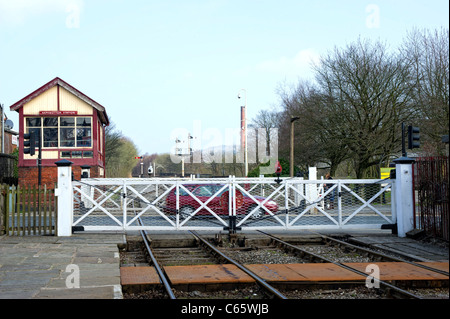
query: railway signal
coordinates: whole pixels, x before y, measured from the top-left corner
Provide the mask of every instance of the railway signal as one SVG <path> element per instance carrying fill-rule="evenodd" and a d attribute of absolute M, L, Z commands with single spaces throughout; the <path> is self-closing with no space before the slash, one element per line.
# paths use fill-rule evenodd
<path fill-rule="evenodd" d="M 38 172 L 38 185 L 41 185 L 42 157 L 42 150 L 41 137 L 40 132 L 36 132 L 30 131 L 32 132 L 26 133 L 23 136 L 23 150 L 24 154 L 30 154 L 31 156 L 35 155 L 36 147 L 36 142 L 38 145 L 38 156 L 37 160 Z"/>
<path fill-rule="evenodd" d="M 282 167 L 279 161 L 277 161 L 276 168 L 276 173 L 278 177 L 280 176 L 282 171 Z"/>
<path fill-rule="evenodd" d="M 23 140 L 24 138 L 23 144 L 24 148 L 23 150 L 24 154 L 30 154 L 32 157 L 35 153 L 36 137 L 34 133 L 35 132 L 30 132 L 23 135 Z"/>
<path fill-rule="evenodd" d="M 282 172 L 282 167 L 279 161 L 277 161 L 276 165 L 275 169 L 276 167 L 276 171 L 277 179 L 275 181 L 278 185 L 281 182 L 280 177 L 280 176 Z"/>
<path fill-rule="evenodd" d="M 420 148 L 420 127 L 408 126 L 408 149 Z"/>

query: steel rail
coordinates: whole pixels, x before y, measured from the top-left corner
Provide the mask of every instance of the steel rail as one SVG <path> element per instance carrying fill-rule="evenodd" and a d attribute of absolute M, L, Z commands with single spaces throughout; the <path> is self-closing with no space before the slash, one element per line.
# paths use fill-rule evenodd
<path fill-rule="evenodd" d="M 164 287 L 170 299 L 176 299 L 176 298 L 171 288 L 171 286 L 164 272 L 157 261 L 157 260 L 152 251 L 147 236 L 147 232 L 144 230 L 140 230 L 140 233 L 142 237 L 148 253 L 160 279 L 160 280 Z M 142 227 L 143 225 L 141 218 L 139 216 L 138 220 Z"/>
<path fill-rule="evenodd" d="M 401 258 L 396 257 L 387 255 L 383 253 L 372 250 L 364 247 L 360 247 L 356 245 L 339 240 L 319 233 L 307 230 L 312 233 L 320 236 L 324 239 L 335 243 L 340 245 L 344 245 L 351 248 L 355 249 L 383 258 L 393 261 L 398 262 L 403 262 L 418 267 L 438 273 L 444 275 L 449 276 L 449 272 L 431 267 L 426 265 L 416 263 L 416 262 L 405 260 Z"/>
<path fill-rule="evenodd" d="M 304 254 L 312 256 L 327 263 L 331 263 L 350 271 L 351 271 L 365 277 L 368 277 L 368 274 L 360 271 L 354 268 L 348 266 L 341 263 L 330 260 L 327 258 L 307 251 L 297 246 L 288 243 L 272 235 L 259 230 L 257 231 L 269 237 L 283 245 L 299 251 Z M 396 292 L 403 296 L 413 299 L 424 299 L 419 296 L 413 294 L 409 292 L 379 279 L 378 280 L 379 283 L 387 288 Z"/>
<path fill-rule="evenodd" d="M 241 264 L 227 256 L 220 251 L 215 247 L 208 242 L 197 233 L 194 231 L 188 231 L 192 234 L 205 245 L 215 253 L 219 255 L 222 258 L 226 260 L 230 263 L 233 264 L 241 270 L 250 276 L 260 285 L 270 293 L 276 297 L 280 299 L 287 299 L 287 297 L 270 285 L 263 279 Z"/>

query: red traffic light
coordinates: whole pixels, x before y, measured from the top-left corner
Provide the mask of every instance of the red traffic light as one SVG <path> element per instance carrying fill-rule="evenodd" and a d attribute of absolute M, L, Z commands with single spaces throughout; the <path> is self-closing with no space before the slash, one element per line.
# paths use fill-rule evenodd
<path fill-rule="evenodd" d="M 134 157 L 134 159 L 142 159 L 144 157 L 140 156 L 142 157 Z"/>
<path fill-rule="evenodd" d="M 276 168 L 276 174 L 281 174 L 282 170 L 282 168 L 279 161 L 277 161 Z"/>

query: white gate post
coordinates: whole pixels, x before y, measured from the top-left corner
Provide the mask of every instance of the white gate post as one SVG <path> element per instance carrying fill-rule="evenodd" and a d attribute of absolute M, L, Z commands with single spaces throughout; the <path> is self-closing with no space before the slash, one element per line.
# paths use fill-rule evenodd
<path fill-rule="evenodd" d="M 413 159 L 405 157 L 402 157 L 393 161 L 396 165 L 395 197 L 398 235 L 400 237 L 406 237 L 406 233 L 414 229 L 413 188 L 413 172 L 412 167 Z"/>
<path fill-rule="evenodd" d="M 318 184 L 312 184 L 312 183 L 307 185 L 307 197 L 310 202 L 316 202 L 318 198 Z M 309 180 L 317 180 L 317 168 L 315 167 L 309 167 Z M 318 209 L 315 208 L 310 208 L 310 212 L 313 213 Z"/>
<path fill-rule="evenodd" d="M 57 207 L 58 211 L 57 222 L 57 236 L 65 236 L 67 237 L 72 235 L 73 211 L 73 200 L 72 177 L 72 168 L 71 166 L 73 163 L 67 160 L 61 160 L 55 163 L 58 167 L 57 170 L 58 176 L 57 185 L 57 189 L 55 189 L 55 196 L 58 196 L 58 203 Z"/>

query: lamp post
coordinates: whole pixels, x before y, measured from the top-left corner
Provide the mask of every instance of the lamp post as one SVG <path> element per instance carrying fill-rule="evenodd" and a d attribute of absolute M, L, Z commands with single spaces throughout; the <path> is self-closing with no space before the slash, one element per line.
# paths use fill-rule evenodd
<path fill-rule="evenodd" d="M 291 125 L 290 143 L 290 177 L 293 177 L 294 175 L 294 122 L 299 119 L 301 118 L 299 117 L 292 117 L 291 115 L 291 119 L 290 121 Z"/>
<path fill-rule="evenodd" d="M 238 94 L 238 99 L 242 98 L 241 97 L 241 92 L 242 90 L 245 94 L 245 102 L 243 107 L 241 107 L 241 141 L 244 144 L 240 146 L 243 147 L 244 151 L 244 161 L 245 173 L 245 177 L 247 177 L 248 173 L 248 158 L 247 127 L 247 119 L 246 115 L 247 101 L 247 93 L 245 89 L 241 89 Z"/>

